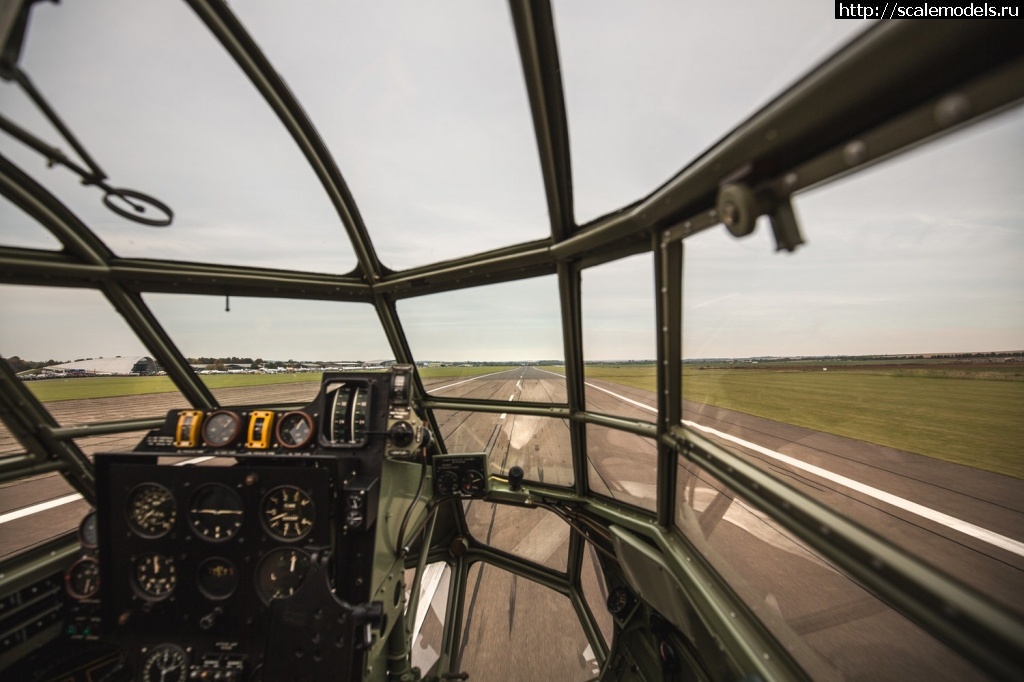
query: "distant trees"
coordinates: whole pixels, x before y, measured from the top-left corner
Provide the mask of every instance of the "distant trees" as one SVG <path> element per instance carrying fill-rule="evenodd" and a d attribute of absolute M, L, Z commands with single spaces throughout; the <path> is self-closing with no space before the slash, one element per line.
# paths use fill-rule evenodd
<path fill-rule="evenodd" d="M 53 365 L 61 364 L 68 361 L 50 359 L 46 361 L 30 361 L 21 359 L 19 356 L 12 356 L 9 358 L 3 358 L 15 373 L 19 373 L 25 371 Z"/>

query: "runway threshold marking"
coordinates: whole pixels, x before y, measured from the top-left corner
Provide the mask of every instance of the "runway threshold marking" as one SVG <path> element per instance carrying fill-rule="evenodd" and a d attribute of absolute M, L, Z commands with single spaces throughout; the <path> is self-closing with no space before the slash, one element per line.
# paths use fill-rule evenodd
<path fill-rule="evenodd" d="M 1 515 L 0 516 L 0 525 L 12 521 L 83 499 L 82 495 L 78 493 L 74 493 L 33 505 Z M 175 463 L 174 466 L 181 466 L 191 464 L 197 464 L 214 458 L 210 456 L 203 456 Z"/>
<path fill-rule="evenodd" d="M 971 523 L 841 475 L 707 426 L 688 420 L 683 420 L 684 424 L 701 431 L 714 435 L 855 491 L 975 538 L 1020 556 L 1024 556 L 1024 543 L 1015 540 Z M 657 413 L 657 409 L 586 381 L 588 386 L 651 412 Z"/>

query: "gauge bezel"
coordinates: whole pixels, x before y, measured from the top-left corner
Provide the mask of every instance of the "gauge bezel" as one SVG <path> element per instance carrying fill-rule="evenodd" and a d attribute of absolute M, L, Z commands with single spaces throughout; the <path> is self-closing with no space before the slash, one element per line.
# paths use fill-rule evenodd
<path fill-rule="evenodd" d="M 242 418 L 238 413 L 228 410 L 215 410 L 207 415 L 202 424 L 202 434 L 203 442 L 206 446 L 217 448 L 225 447 L 236 441 L 240 435 L 242 430 Z M 231 434 L 228 438 L 214 440 L 209 437 L 207 430 L 216 417 L 220 415 L 226 415 L 233 421 L 233 428 Z"/>
<path fill-rule="evenodd" d="M 217 543 L 225 542 L 235 537 L 240 531 L 244 523 L 244 517 L 245 505 L 239 493 L 226 484 L 215 482 L 200 485 L 191 496 L 186 514 L 187 524 L 195 535 L 206 542 Z M 226 534 L 222 537 L 215 537 L 205 534 L 202 528 L 209 526 L 204 515 L 196 512 L 197 501 L 200 496 L 212 490 L 222 490 L 235 504 L 233 511 L 239 512 L 236 522 L 226 527 Z M 228 508 L 223 503 L 220 508 Z"/>
<path fill-rule="evenodd" d="M 288 598 L 293 595 L 304 585 L 312 565 L 312 557 L 305 551 L 296 547 L 280 547 L 270 551 L 260 558 L 253 576 L 256 592 L 264 603 L 269 604 L 276 599 Z M 274 573 L 267 573 L 269 563 L 281 555 L 287 556 L 294 555 L 300 557 L 302 562 L 301 573 L 297 583 L 293 586 L 288 594 L 276 594 L 276 590 L 273 585 L 273 579 Z"/>
<path fill-rule="evenodd" d="M 132 563 L 132 583 L 138 596 L 146 601 L 157 602 L 163 601 L 170 597 L 176 590 L 178 583 L 177 568 L 173 556 L 158 552 L 149 552 L 136 557 Z M 164 592 L 154 592 L 144 587 L 139 575 L 142 564 L 152 557 L 159 557 L 168 568 L 169 574 L 168 579 L 169 587 Z"/>
<path fill-rule="evenodd" d="M 167 681 L 162 673 L 159 678 L 159 682 L 183 682 L 188 678 L 190 661 L 187 652 L 181 647 L 174 644 L 166 643 L 153 647 L 146 657 L 142 665 L 141 678 L 142 682 L 155 682 L 157 678 L 151 677 L 149 668 L 164 651 L 171 651 L 181 663 L 181 675 Z"/>
<path fill-rule="evenodd" d="M 286 542 L 296 542 L 308 536 L 316 526 L 317 511 L 315 502 L 311 494 L 298 486 L 289 484 L 277 486 L 268 491 L 261 499 L 259 514 L 261 523 L 265 531 L 274 539 Z M 307 528 L 302 532 L 296 535 L 290 535 L 277 531 L 268 518 L 267 504 L 276 493 L 289 490 L 296 492 L 308 508 L 308 511 L 303 513 L 302 518 L 308 518 L 309 523 Z M 287 502 L 282 499 L 282 503 Z"/>
<path fill-rule="evenodd" d="M 157 539 L 165 536 L 173 529 L 177 519 L 177 501 L 171 490 L 161 484 L 151 481 L 146 481 L 133 487 L 127 496 L 126 520 L 129 527 L 136 535 L 148 539 Z M 137 514 L 137 499 L 141 491 L 148 488 L 159 490 L 165 495 L 164 503 L 169 503 L 170 507 L 169 514 L 164 527 L 155 531 L 150 529 L 139 521 Z"/>
<path fill-rule="evenodd" d="M 206 558 L 197 565 L 195 579 L 196 587 L 202 595 L 208 599 L 215 601 L 222 601 L 229 598 L 237 591 L 240 580 L 239 571 L 236 565 L 230 560 L 221 556 L 211 556 Z M 202 579 L 204 567 L 214 561 L 229 565 L 233 573 L 233 580 L 230 590 L 222 592 L 216 592 L 204 584 Z"/>
<path fill-rule="evenodd" d="M 88 550 L 96 550 L 98 547 L 98 518 L 97 511 L 94 509 L 88 512 L 83 518 L 79 525 L 78 532 L 78 538 L 82 547 Z"/>
<path fill-rule="evenodd" d="M 76 562 L 75 561 L 65 573 L 65 590 L 70 597 L 76 600 L 84 600 L 92 598 L 98 594 L 100 587 L 100 568 L 99 563 L 96 558 L 89 556 L 79 558 Z M 95 587 L 87 593 L 79 592 L 72 587 L 72 577 L 74 573 L 82 567 L 92 563 L 95 573 Z"/>
<path fill-rule="evenodd" d="M 293 411 L 282 414 L 278 419 L 275 428 L 275 437 L 277 442 L 281 447 L 291 450 L 302 448 L 309 444 L 313 439 L 315 435 L 315 424 L 312 416 L 302 411 Z M 304 440 L 295 444 L 290 445 L 282 438 L 281 431 L 282 427 L 288 419 L 295 417 L 298 416 L 306 423 L 309 428 L 309 432 Z"/>

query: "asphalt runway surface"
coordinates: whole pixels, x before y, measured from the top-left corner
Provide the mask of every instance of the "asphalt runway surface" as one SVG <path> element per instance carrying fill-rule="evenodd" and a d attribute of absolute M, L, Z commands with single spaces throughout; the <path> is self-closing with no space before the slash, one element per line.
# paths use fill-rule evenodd
<path fill-rule="evenodd" d="M 708 406 L 685 403 L 683 418 L 704 429 L 703 434 L 769 469 L 791 485 L 1021 614 L 1024 606 L 1024 482 L 907 453 Z M 920 677 L 925 670 L 931 679 L 970 679 L 978 673 L 844 576 L 706 473 L 687 465 L 679 471 L 677 527 L 731 582 L 744 600 L 791 647 L 795 657 L 818 679 L 833 679 L 838 668 L 847 679 Z M 588 679 L 594 675 L 593 657 L 568 601 L 527 580 L 485 565 L 469 576 L 465 671 L 504 670 L 513 680 L 527 650 L 533 659 L 553 651 L 552 660 L 531 663 L 531 669 L 560 672 L 554 679 Z M 488 452 L 495 474 L 520 464 L 529 480 L 568 486 L 573 478 L 568 424 L 563 420 L 506 413 L 439 411 L 435 417 L 450 452 Z M 596 493 L 654 510 L 656 447 L 646 438 L 588 425 L 589 480 Z M 570 530 L 549 512 L 512 509 L 473 501 L 466 512 L 474 538 L 557 570 L 564 570 Z M 433 395 L 509 402 L 565 402 L 564 378 L 540 368 L 523 368 L 473 378 L 432 380 L 426 386 Z M 63 402 L 48 405 L 58 422 L 65 425 L 160 415 L 168 409 L 187 406 L 177 393 L 151 396 Z M 0 524 L 0 558 L 76 527 L 88 507 L 80 499 Z M 586 382 L 588 410 L 652 422 L 656 397 L 650 392 L 596 380 Z M 58 475 L 45 475 L 0 486 L 0 518 L 48 500 L 65 499 L 74 492 Z M 311 400 L 319 386 L 316 382 L 217 391 L 223 404 L 274 405 Z M 83 438 L 78 443 L 87 453 L 131 449 L 143 433 Z M 604 586 L 592 567 L 584 576 L 584 592 L 607 633 L 612 621 L 603 608 Z M 424 621 L 424 639 L 439 628 L 438 614 L 432 609 Z M 18 450 L 6 430 L 0 430 L 0 455 Z"/>

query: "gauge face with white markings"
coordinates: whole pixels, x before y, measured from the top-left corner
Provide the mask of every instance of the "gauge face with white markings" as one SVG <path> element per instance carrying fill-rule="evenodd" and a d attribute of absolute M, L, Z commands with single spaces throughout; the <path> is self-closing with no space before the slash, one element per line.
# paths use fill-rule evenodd
<path fill-rule="evenodd" d="M 174 590 L 177 584 L 177 571 L 173 557 L 158 553 L 151 553 L 142 556 L 135 561 L 134 572 L 135 584 L 144 598 L 151 600 L 160 600 L 169 596 Z"/>
<path fill-rule="evenodd" d="M 213 483 L 200 487 L 192 497 L 188 512 L 188 522 L 193 531 L 203 539 L 213 542 L 225 541 L 234 537 L 242 526 L 244 515 L 243 502 L 236 492 L 223 484 Z"/>
<path fill-rule="evenodd" d="M 189 674 L 188 657 L 185 651 L 176 645 L 168 644 L 163 644 L 152 649 L 150 653 L 145 660 L 142 667 L 142 682 L 184 682 Z"/>
<path fill-rule="evenodd" d="M 98 562 L 93 557 L 85 557 L 74 563 L 65 575 L 65 584 L 68 595 L 77 600 L 88 599 L 96 595 L 99 589 L 99 576 L 100 570 Z"/>
<path fill-rule="evenodd" d="M 127 521 L 132 530 L 139 535 L 146 538 L 158 538 L 167 534 L 173 526 L 176 519 L 176 503 L 173 494 L 164 486 L 154 483 L 143 483 L 133 489 L 128 498 Z"/>
<path fill-rule="evenodd" d="M 315 504 L 310 496 L 298 487 L 285 485 L 271 490 L 264 498 L 261 505 L 261 517 L 267 531 L 275 538 L 288 541 L 302 539 L 312 530 L 316 516 Z"/>
<path fill-rule="evenodd" d="M 288 548 L 281 548 L 268 553 L 260 562 L 257 569 L 256 580 L 257 591 L 266 602 L 291 596 L 302 586 L 309 570 L 311 561 L 310 556 L 301 550 Z"/>

